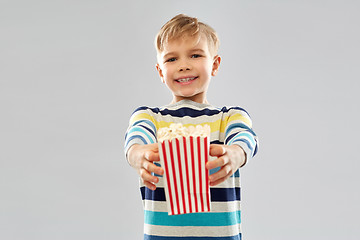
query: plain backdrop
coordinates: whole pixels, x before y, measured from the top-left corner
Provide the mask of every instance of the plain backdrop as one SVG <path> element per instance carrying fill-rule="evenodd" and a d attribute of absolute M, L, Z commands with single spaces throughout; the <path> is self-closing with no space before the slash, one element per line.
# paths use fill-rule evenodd
<path fill-rule="evenodd" d="M 143 213 L 137 174 L 126 162 L 123 152 L 124 137 L 131 112 L 140 105 L 161 106 L 171 102 L 171 94 L 160 80 L 155 70 L 156 58 L 153 42 L 157 32 L 163 24 L 179 12 L 197 17 L 217 30 L 221 40 L 220 53 L 223 60 L 218 74 L 212 81 L 208 94 L 208 101 L 215 106 L 241 106 L 249 112 L 260 141 L 260 149 L 257 156 L 242 169 L 242 216 L 244 240 L 298 240 L 302 239 L 329 240 L 342 239 L 351 240 L 360 239 L 359 216 L 360 212 L 359 173 L 359 110 L 360 2 L 355 0 L 309 0 L 281 1 L 241 0 L 237 1 L 187 0 L 120 1 L 116 0 L 56 0 L 50 1 L 0 0 L 0 240 L 95 240 L 142 239 Z"/>

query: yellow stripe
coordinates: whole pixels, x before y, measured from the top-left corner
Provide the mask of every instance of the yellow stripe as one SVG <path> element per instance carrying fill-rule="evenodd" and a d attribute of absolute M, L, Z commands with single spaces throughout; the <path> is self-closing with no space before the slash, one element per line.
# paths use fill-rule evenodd
<path fill-rule="evenodd" d="M 204 122 L 199 125 L 204 125 L 206 124 L 210 126 L 212 132 L 221 131 L 219 132 L 224 133 L 227 125 L 228 126 L 232 121 L 241 121 L 243 122 L 251 128 L 252 126 L 251 120 L 245 116 L 238 113 L 236 113 L 223 119 L 219 119 L 213 122 Z M 130 125 L 137 121 L 145 119 L 149 120 L 154 123 L 154 124 L 156 128 L 157 129 L 165 127 L 169 127 L 172 122 L 160 121 L 156 121 L 150 114 L 146 113 L 140 113 L 138 114 L 133 116 L 130 121 Z M 194 126 L 197 124 L 183 124 L 185 127 Z"/>
<path fill-rule="evenodd" d="M 212 133 L 213 132 L 219 131 L 220 125 L 221 121 L 220 119 L 214 122 L 204 122 L 200 124 L 183 124 L 183 126 L 187 127 L 191 126 L 202 125 L 209 125 Z M 169 127 L 172 122 L 171 122 L 160 121 L 156 124 L 158 128 Z M 222 125 L 224 125 L 224 123 L 221 124 Z"/>
<path fill-rule="evenodd" d="M 133 124 L 137 121 L 147 119 L 153 122 L 154 122 L 154 120 L 152 116 L 147 113 L 142 113 L 134 115 L 133 116 L 130 121 L 131 126 Z"/>
<path fill-rule="evenodd" d="M 239 120 L 243 122 L 248 126 L 251 128 L 252 127 L 252 123 L 250 119 L 245 116 L 238 113 L 237 114 L 231 115 L 227 121 L 225 121 L 229 124 L 233 121 L 239 121 Z"/>
<path fill-rule="evenodd" d="M 224 133 L 226 127 L 230 122 L 235 121 L 239 121 L 239 120 L 251 127 L 251 121 L 247 118 L 244 116 L 240 114 L 235 114 L 222 120 L 220 119 L 219 119 L 213 122 L 204 122 L 199 125 L 204 125 L 206 124 L 210 126 L 212 132 L 221 131 L 219 132 Z M 169 127 L 172 122 L 161 121 L 157 121 L 150 115 L 146 113 L 141 113 L 136 115 L 131 119 L 131 123 L 133 123 L 139 120 L 141 120 L 146 119 L 152 121 L 157 129 L 165 127 Z M 197 124 L 183 124 L 185 127 L 194 126 Z"/>

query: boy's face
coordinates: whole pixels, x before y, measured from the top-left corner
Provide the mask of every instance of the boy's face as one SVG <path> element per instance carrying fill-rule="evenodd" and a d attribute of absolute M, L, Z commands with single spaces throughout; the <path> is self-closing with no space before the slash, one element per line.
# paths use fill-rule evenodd
<path fill-rule="evenodd" d="M 186 99 L 201 103 L 207 103 L 206 96 L 207 89 L 210 82 L 211 76 L 215 76 L 219 67 L 221 59 L 219 56 L 211 56 L 206 38 L 202 36 L 199 41 L 193 37 L 186 37 L 179 39 L 172 40 L 164 45 L 164 49 L 158 56 L 158 63 L 156 66 L 161 79 L 168 87 L 171 91 L 174 97 L 173 102 L 177 102 Z"/>

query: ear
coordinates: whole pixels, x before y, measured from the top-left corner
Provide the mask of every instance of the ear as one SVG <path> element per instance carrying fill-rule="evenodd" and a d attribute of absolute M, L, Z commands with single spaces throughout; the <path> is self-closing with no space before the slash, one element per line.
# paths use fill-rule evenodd
<path fill-rule="evenodd" d="M 160 77 L 162 82 L 165 83 L 164 77 L 162 71 L 162 69 L 161 69 L 159 64 L 157 62 L 156 67 L 156 69 Z"/>
<path fill-rule="evenodd" d="M 212 71 L 211 75 L 214 76 L 216 76 L 219 68 L 220 66 L 221 61 L 221 57 L 218 55 L 217 54 L 214 58 L 213 63 Z"/>

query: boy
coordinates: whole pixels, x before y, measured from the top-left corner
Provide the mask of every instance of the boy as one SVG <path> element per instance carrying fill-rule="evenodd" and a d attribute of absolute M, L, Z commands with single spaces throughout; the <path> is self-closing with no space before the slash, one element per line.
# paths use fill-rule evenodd
<path fill-rule="evenodd" d="M 125 151 L 129 164 L 136 169 L 141 179 L 141 191 L 144 208 L 144 239 L 153 240 L 179 239 L 183 240 L 200 239 L 236 240 L 241 239 L 240 216 L 240 177 L 239 168 L 255 155 L 257 150 L 257 138 L 251 127 L 252 123 L 248 114 L 244 109 L 237 107 L 229 107 L 217 108 L 212 106 L 207 102 L 206 95 L 211 77 L 216 75 L 222 59 L 217 53 L 219 43 L 216 32 L 209 26 L 193 18 L 181 14 L 176 16 L 165 24 L 156 36 L 157 61 L 156 68 L 161 79 L 172 92 L 173 98 L 170 104 L 160 108 L 140 107 L 132 114 L 125 139 Z M 211 126 L 210 147 L 210 154 L 214 160 L 208 162 L 206 166 L 210 173 L 211 212 L 168 216 L 162 176 L 164 171 L 158 162 L 159 158 L 156 135 L 158 128 L 167 127 L 172 123 L 181 123 L 186 126 L 201 124 L 207 124 Z"/>

